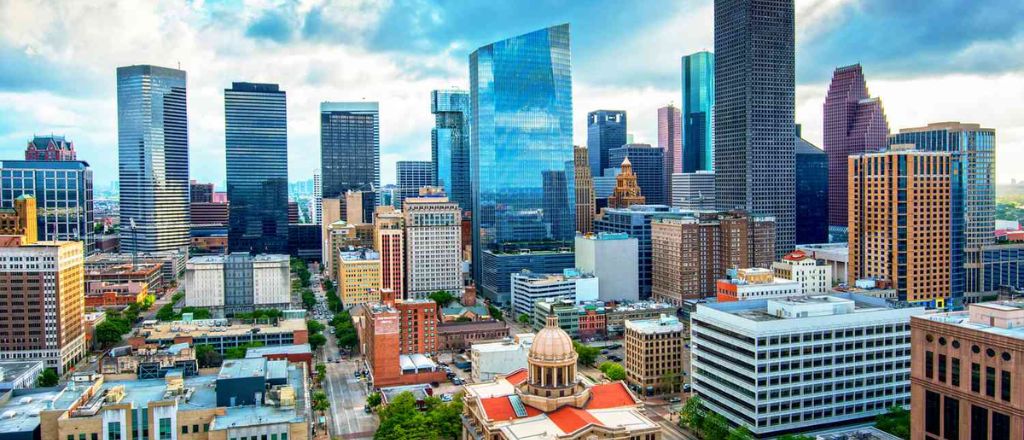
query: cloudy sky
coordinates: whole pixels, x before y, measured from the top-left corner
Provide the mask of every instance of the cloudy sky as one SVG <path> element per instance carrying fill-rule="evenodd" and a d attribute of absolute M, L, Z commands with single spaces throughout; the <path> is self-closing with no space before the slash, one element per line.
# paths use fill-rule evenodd
<path fill-rule="evenodd" d="M 148 63 L 187 70 L 192 178 L 222 184 L 224 173 L 223 91 L 233 81 L 278 82 L 288 95 L 290 181 L 305 180 L 319 164 L 318 104 L 322 101 L 373 100 L 381 102 L 382 182 L 393 182 L 395 160 L 429 159 L 430 127 L 429 90 L 468 86 L 467 55 L 478 46 L 554 24 L 571 22 L 575 144 L 585 144 L 585 114 L 597 108 L 627 109 L 631 131 L 638 142 L 656 142 L 656 108 L 680 100 L 680 56 L 713 47 L 713 8 L 710 0 L 659 1 L 553 0 L 546 1 L 332 0 L 117 1 L 3 0 L 0 8 L 0 158 L 20 158 L 26 142 L 34 134 L 65 134 L 75 142 L 80 158 L 92 162 L 100 189 L 117 179 L 115 68 L 124 65 Z M 820 146 L 823 98 L 833 68 L 858 62 L 863 65 L 872 94 L 881 97 L 893 129 L 949 120 L 977 122 L 997 130 L 997 180 L 1024 179 L 1024 168 L 1011 165 L 1024 160 L 1024 18 L 1024 3 L 1019 0 L 797 0 L 797 122 L 804 124 L 804 136 Z"/>

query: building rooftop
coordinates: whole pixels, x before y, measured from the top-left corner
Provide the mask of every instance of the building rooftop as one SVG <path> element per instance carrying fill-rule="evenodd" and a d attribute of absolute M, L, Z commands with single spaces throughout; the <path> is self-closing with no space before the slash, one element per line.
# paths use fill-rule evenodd
<path fill-rule="evenodd" d="M 624 312 L 645 310 L 668 309 L 675 309 L 675 306 L 666 303 L 662 303 L 651 301 L 636 301 L 638 302 L 622 303 L 618 303 L 610 310 L 613 312 Z"/>
<path fill-rule="evenodd" d="M 20 378 L 27 373 L 29 373 L 38 368 L 43 361 L 39 360 L 33 361 L 15 361 L 4 361 L 0 362 L 0 382 L 9 382 Z"/>
<path fill-rule="evenodd" d="M 501 352 L 518 350 L 522 347 L 528 348 L 532 345 L 534 333 L 515 334 L 515 338 L 507 338 L 502 341 L 472 344 L 471 350 L 483 353 Z"/>
<path fill-rule="evenodd" d="M 627 240 L 632 238 L 626 233 L 597 232 L 599 233 L 591 233 L 582 235 L 578 235 L 578 237 L 588 240 L 595 240 L 599 241 L 612 240 Z"/>
<path fill-rule="evenodd" d="M 259 358 L 268 355 L 306 354 L 312 354 L 311 346 L 308 344 L 297 344 L 295 345 L 272 346 L 266 347 L 260 347 L 248 348 L 246 352 L 246 358 Z"/>
<path fill-rule="evenodd" d="M 923 127 L 918 127 L 904 128 L 900 129 L 899 133 L 911 133 L 943 130 L 956 131 L 994 131 L 994 129 L 982 128 L 978 123 L 963 123 L 956 121 L 943 122 L 931 123 Z"/>
<path fill-rule="evenodd" d="M 266 377 L 267 374 L 266 369 L 269 362 L 261 358 L 247 358 L 243 359 L 225 360 L 221 367 L 220 371 L 218 375 L 218 379 L 234 379 L 254 377 Z"/>
<path fill-rule="evenodd" d="M 625 324 L 626 328 L 645 334 L 654 334 L 682 332 L 685 328 L 676 316 L 663 315 L 659 319 L 641 320 L 627 320 Z"/>
<path fill-rule="evenodd" d="M 540 286 L 558 283 L 562 283 L 582 279 L 595 278 L 594 274 L 582 272 L 577 269 L 564 269 L 561 274 L 553 273 L 535 273 L 528 270 L 523 270 L 512 275 L 521 278 L 525 278 L 525 282 L 530 285 Z"/>
<path fill-rule="evenodd" d="M 140 329 L 139 334 L 149 340 L 171 340 L 179 336 L 197 337 L 202 336 L 238 336 L 250 334 L 255 329 L 262 333 L 272 333 L 293 332 L 299 330 L 306 330 L 305 320 L 301 319 L 279 319 L 276 324 L 256 324 L 232 322 L 225 319 L 210 319 L 208 320 L 196 320 L 189 322 L 177 321 L 169 323 L 158 323 L 149 328 Z"/>
<path fill-rule="evenodd" d="M 416 384 L 414 385 L 410 385 L 390 387 L 381 388 L 380 391 L 382 397 L 385 404 L 391 401 L 404 392 L 408 392 L 412 394 L 417 401 L 423 400 L 427 397 L 432 395 L 432 391 L 429 384 Z"/>
<path fill-rule="evenodd" d="M 380 254 L 375 251 L 368 249 L 358 249 L 360 250 L 348 251 L 340 251 L 340 259 L 345 262 L 366 261 L 380 260 Z"/>
<path fill-rule="evenodd" d="M 920 318 L 996 335 L 1024 339 L 1024 300 L 1008 300 L 974 304 L 970 304 L 967 310 L 947 313 L 939 313 L 922 316 Z"/>
<path fill-rule="evenodd" d="M 0 405 L 0 432 L 7 433 L 34 431 L 40 423 L 39 412 L 54 409 L 67 409 L 80 399 L 87 390 L 86 386 L 70 383 L 63 388 L 48 388 L 17 390 L 10 391 L 11 396 L 10 400 Z"/>
<path fill-rule="evenodd" d="M 723 312 L 755 322 L 790 320 L 865 313 L 889 310 L 898 308 L 882 299 L 869 296 L 850 293 L 838 293 L 840 294 L 798 296 L 782 298 L 699 304 L 697 309 L 705 308 Z"/>

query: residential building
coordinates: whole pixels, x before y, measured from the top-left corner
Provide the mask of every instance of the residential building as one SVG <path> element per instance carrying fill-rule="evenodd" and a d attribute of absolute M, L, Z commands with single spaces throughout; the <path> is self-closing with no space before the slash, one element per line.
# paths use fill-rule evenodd
<path fill-rule="evenodd" d="M 693 389 L 707 409 L 723 416 L 733 424 L 744 426 L 760 438 L 870 421 L 894 406 L 906 406 L 910 401 L 910 318 L 924 313 L 924 307 L 894 308 L 882 299 L 853 294 L 830 295 L 698 304 L 691 318 L 691 361 Z"/>
<path fill-rule="evenodd" d="M 73 143 L 64 136 L 51 135 L 49 136 L 34 136 L 32 140 L 27 143 L 27 147 L 25 151 L 25 161 L 76 161 L 76 153 Z"/>
<path fill-rule="evenodd" d="M 396 161 L 396 171 L 397 187 L 394 194 L 393 205 L 397 208 L 401 209 L 406 198 L 417 197 L 421 188 L 435 186 L 434 165 L 432 161 Z"/>
<path fill-rule="evenodd" d="M 341 252 L 337 261 L 337 287 L 338 293 L 345 307 L 349 307 L 366 303 L 380 302 L 381 276 L 381 263 L 380 254 L 372 250 L 366 248 L 358 250 Z"/>
<path fill-rule="evenodd" d="M 44 360 L 47 368 L 53 368 L 61 375 L 86 356 L 84 318 L 84 278 L 83 270 L 84 248 L 80 242 L 53 242 L 43 241 L 23 244 L 20 236 L 0 237 L 0 318 L 5 323 L 0 328 L 0 360 Z"/>
<path fill-rule="evenodd" d="M 512 338 L 495 342 L 472 344 L 470 351 L 471 373 L 471 382 L 476 383 L 493 381 L 499 376 L 505 375 L 527 367 L 527 357 L 535 335 L 531 333 L 515 334 Z"/>
<path fill-rule="evenodd" d="M 639 281 L 639 298 L 645 300 L 651 298 L 652 284 L 652 259 L 651 224 L 654 219 L 677 217 L 681 216 L 681 211 L 661 205 L 635 205 L 628 208 L 609 208 L 603 210 L 601 218 L 595 220 L 595 232 L 624 233 L 638 241 L 639 257 L 637 261 Z"/>
<path fill-rule="evenodd" d="M 122 223 L 120 242 L 122 252 L 146 252 L 175 251 L 189 246 L 189 172 L 188 127 L 186 103 L 186 72 L 179 70 L 148 65 L 136 65 L 117 68 L 118 144 L 120 200 L 119 212 Z"/>
<path fill-rule="evenodd" d="M 669 183 L 664 174 L 665 162 L 664 156 L 665 152 L 648 144 L 627 144 L 621 147 L 609 150 L 609 161 L 616 164 L 623 163 L 628 159 L 635 174 L 636 182 L 640 189 L 640 193 L 645 199 L 647 204 L 658 205 L 668 205 L 671 201 L 668 193 Z"/>
<path fill-rule="evenodd" d="M 716 284 L 716 299 L 718 303 L 771 298 L 784 298 L 802 295 L 801 283 L 788 279 L 776 277 L 772 270 L 761 268 L 743 268 L 729 270 L 726 278 L 718 280 Z"/>
<path fill-rule="evenodd" d="M 499 376 L 495 381 L 467 385 L 464 399 L 463 438 L 496 438 L 519 439 L 534 437 L 541 433 L 550 438 L 593 438 L 598 436 L 616 440 L 637 439 L 662 440 L 662 428 L 645 415 L 641 402 L 621 381 L 592 385 L 577 375 L 577 355 L 573 348 L 571 337 L 557 326 L 557 318 L 551 317 L 544 328 L 536 335 L 527 357 L 527 368 Z"/>
<path fill-rule="evenodd" d="M 138 346 L 144 344 L 153 344 L 157 346 L 168 346 L 180 343 L 186 343 L 194 347 L 200 345 L 210 345 L 214 350 L 223 355 L 229 349 L 253 343 L 258 343 L 266 347 L 295 345 L 308 343 L 308 332 L 305 319 L 289 319 L 286 311 L 286 318 L 272 323 L 233 322 L 226 319 L 217 319 L 182 321 L 145 325 L 128 339 L 129 345 Z"/>
<path fill-rule="evenodd" d="M 577 235 L 575 241 L 575 265 L 581 272 L 593 274 L 599 280 L 597 300 L 604 301 L 639 301 L 639 269 L 636 263 L 639 258 L 639 247 L 638 240 L 624 233 L 596 233 L 598 234 Z"/>
<path fill-rule="evenodd" d="M 499 341 L 509 336 L 509 326 L 504 320 L 490 320 L 489 321 L 459 322 L 442 323 L 438 325 L 437 330 L 439 345 L 438 349 L 448 351 L 461 351 L 470 349 L 473 344 L 482 342 Z"/>
<path fill-rule="evenodd" d="M 431 132 L 431 160 L 436 181 L 429 185 L 441 187 L 451 200 L 459 205 L 462 211 L 470 211 L 472 203 L 472 194 L 470 174 L 470 136 L 469 132 L 470 94 L 467 90 L 448 89 L 431 91 L 431 111 L 435 119 L 435 125 Z"/>
<path fill-rule="evenodd" d="M 31 196 L 35 198 L 36 210 L 36 227 L 38 239 L 46 241 L 82 241 L 87 256 L 96 252 L 94 228 L 95 224 L 93 198 L 93 173 L 88 163 L 84 161 L 65 160 L 57 161 L 34 161 L 0 160 L 0 209 L 13 208 L 18 198 L 24 196 Z M 125 225 L 131 223 L 126 220 Z"/>
<path fill-rule="evenodd" d="M 649 301 L 633 302 L 619 303 L 608 309 L 606 313 L 606 334 L 610 337 L 623 335 L 625 330 L 625 322 L 633 320 L 646 320 L 657 319 L 663 315 L 675 315 L 678 309 L 678 307 L 665 303 L 661 303 Z"/>
<path fill-rule="evenodd" d="M 496 305 L 504 305 L 511 304 L 511 275 L 525 269 L 537 273 L 560 273 L 563 269 L 573 268 L 575 256 L 573 251 L 567 247 L 557 247 L 548 249 L 514 249 L 506 252 L 499 250 L 488 250 L 483 252 L 479 265 L 481 266 L 482 276 L 477 287 L 483 295 Z"/>
<path fill-rule="evenodd" d="M 653 221 L 651 225 L 652 273 L 652 299 L 680 306 L 687 299 L 698 299 L 715 294 L 717 280 L 724 277 L 728 269 L 750 267 L 769 268 L 775 255 L 774 242 L 776 224 L 773 217 L 751 215 L 740 212 L 695 211 L 676 218 L 664 218 Z"/>
<path fill-rule="evenodd" d="M 824 243 L 822 244 L 816 244 L 798 245 L 796 249 L 803 252 L 809 257 L 830 267 L 831 271 L 831 282 L 833 285 L 840 284 L 844 284 L 848 282 L 849 250 L 847 243 Z"/>
<path fill-rule="evenodd" d="M 408 298 L 423 298 L 436 291 L 447 291 L 457 296 L 461 295 L 462 287 L 461 213 L 459 204 L 449 201 L 448 197 L 425 196 L 406 199 L 404 206 L 405 246 L 407 285 L 406 290 Z"/>
<path fill-rule="evenodd" d="M 263 84 L 234 81 L 232 88 L 224 90 L 225 113 L 225 135 L 228 197 L 230 201 L 229 230 L 229 252 L 286 253 L 288 244 L 288 226 L 290 219 L 291 207 L 288 200 L 287 127 L 286 93 L 276 84 Z M 297 218 L 297 204 L 294 210 Z"/>
<path fill-rule="evenodd" d="M 595 203 L 594 182 L 592 177 L 587 148 L 576 146 L 574 149 L 574 172 L 576 196 L 576 232 L 585 234 L 593 232 L 593 222 L 596 210 Z"/>
<path fill-rule="evenodd" d="M 800 283 L 802 294 L 822 294 L 830 292 L 833 282 L 832 267 L 823 261 L 814 258 L 803 251 L 798 249 L 785 255 L 780 261 L 773 262 L 771 267 L 775 277 L 791 280 Z"/>
<path fill-rule="evenodd" d="M 673 171 L 673 173 L 692 173 L 700 171 L 714 172 L 714 129 L 715 89 L 715 60 L 713 52 L 701 51 L 688 55 L 681 58 L 682 108 L 682 167 L 680 171 Z"/>
<path fill-rule="evenodd" d="M 185 306 L 210 309 L 216 314 L 228 314 L 247 313 L 259 309 L 286 309 L 290 307 L 291 299 L 290 261 L 289 255 L 275 254 L 252 255 L 246 252 L 225 255 L 193 257 L 187 262 L 185 280 Z"/>
<path fill-rule="evenodd" d="M 213 203 L 214 183 L 200 183 L 194 179 L 190 181 L 189 189 L 190 199 L 190 203 Z"/>
<path fill-rule="evenodd" d="M 912 145 L 895 145 L 885 152 L 860 154 L 849 158 L 849 259 L 848 284 L 858 279 L 870 278 L 891 281 L 901 300 L 942 309 L 955 287 L 953 269 L 964 267 L 953 262 L 962 260 L 962 247 L 957 250 L 952 218 L 958 213 L 951 197 L 958 162 L 949 153 L 914 150 Z"/>
<path fill-rule="evenodd" d="M 608 198 L 608 207 L 613 208 L 628 208 L 633 205 L 641 205 L 645 204 L 646 199 L 641 193 L 641 189 L 638 184 L 637 177 L 632 171 L 632 166 L 629 158 L 624 158 L 620 167 L 621 172 L 616 175 L 616 182 L 615 187 L 612 193 Z"/>
<path fill-rule="evenodd" d="M 572 105 L 569 24 L 561 24 L 485 45 L 470 53 L 471 148 L 473 191 L 473 280 L 483 280 L 483 251 L 496 249 L 498 245 L 530 248 L 536 242 L 552 242 L 571 247 L 575 226 L 575 183 L 573 178 Z M 532 108 L 524 114 L 523 108 Z"/>
<path fill-rule="evenodd" d="M 437 350 L 437 325 L 436 304 L 430 300 L 413 300 L 411 301 L 397 301 L 392 305 L 371 302 L 359 305 L 352 312 L 353 318 L 359 338 L 359 348 L 369 366 L 369 382 L 375 387 L 395 386 L 444 381 L 446 373 L 425 355 Z"/>
<path fill-rule="evenodd" d="M 347 191 L 365 191 L 376 192 L 380 187 L 380 152 L 379 107 L 377 102 L 365 101 L 361 102 L 322 102 L 320 106 L 322 185 L 322 197 L 327 198 L 343 198 Z"/>
<path fill-rule="evenodd" d="M 672 197 L 671 206 L 685 210 L 715 210 L 715 177 L 714 172 L 710 171 L 699 170 L 691 173 L 677 173 L 672 175 Z"/>
<path fill-rule="evenodd" d="M 673 393 L 679 391 L 683 380 L 682 374 L 684 370 L 684 338 L 688 333 L 684 325 L 673 315 L 662 315 L 658 319 L 644 320 L 630 320 L 625 322 L 624 347 L 624 364 L 626 375 L 626 383 L 648 395 L 666 393 Z"/>
<path fill-rule="evenodd" d="M 795 16 L 793 0 L 716 0 L 714 4 L 715 104 L 714 142 L 715 148 L 716 203 L 719 210 L 740 210 L 774 217 L 776 224 L 775 257 L 778 258 L 794 249 L 795 193 L 794 120 L 795 92 Z"/>
<path fill-rule="evenodd" d="M 609 160 L 608 151 L 614 148 L 618 148 L 626 144 L 627 130 L 627 116 L 624 110 L 598 110 L 587 113 L 587 148 L 592 177 L 604 176 L 605 169 L 614 167 L 616 163 Z"/>
<path fill-rule="evenodd" d="M 516 316 L 533 314 L 535 302 L 550 299 L 566 299 L 578 303 L 598 300 L 599 279 L 592 274 L 573 269 L 566 269 L 560 273 L 537 274 L 526 270 L 512 274 L 511 279 L 512 292 L 511 296 L 512 310 Z"/>
<path fill-rule="evenodd" d="M 671 104 L 658 109 L 658 148 L 662 151 L 661 194 L 661 198 L 652 199 L 651 204 L 670 204 L 672 199 L 671 186 L 671 174 L 683 172 L 683 136 L 682 119 L 680 109 Z M 650 197 L 645 190 L 645 196 Z M 643 184 L 642 188 L 647 189 Z"/>
<path fill-rule="evenodd" d="M 381 288 L 391 290 L 399 298 L 404 298 L 406 270 L 405 261 L 405 234 L 402 213 L 389 206 L 378 206 L 374 214 L 374 241 L 373 248 L 380 254 L 381 264 Z"/>
<path fill-rule="evenodd" d="M 825 152 L 800 137 L 798 124 L 798 132 L 795 139 L 796 187 L 796 212 L 800 213 L 795 220 L 795 244 L 822 243 L 827 242 L 829 237 L 828 230 L 828 157 Z"/>
<path fill-rule="evenodd" d="M 1000 301 L 968 305 L 964 311 L 916 316 L 911 319 L 912 364 L 911 369 L 911 438 L 934 438 L 1009 439 L 1024 436 L 1024 396 L 1019 392 L 1021 373 L 1019 359 L 1024 356 L 1024 333 L 1019 329 L 1024 320 L 1024 301 Z"/>
<path fill-rule="evenodd" d="M 870 96 L 860 63 L 835 69 L 824 103 L 823 146 L 828 159 L 828 219 L 830 242 L 840 242 L 847 241 L 846 235 L 848 226 L 848 177 L 847 158 L 851 155 L 881 151 L 887 144 L 886 138 L 889 133 L 889 127 L 880 98 Z"/>

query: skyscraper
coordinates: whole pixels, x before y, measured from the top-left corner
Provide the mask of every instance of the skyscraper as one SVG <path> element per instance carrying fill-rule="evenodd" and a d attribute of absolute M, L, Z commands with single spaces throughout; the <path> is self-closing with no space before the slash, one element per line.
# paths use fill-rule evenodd
<path fill-rule="evenodd" d="M 377 102 L 323 102 L 320 107 L 321 113 L 321 144 L 322 194 L 323 198 L 343 198 L 347 190 L 379 192 L 380 183 L 379 107 Z"/>
<path fill-rule="evenodd" d="M 225 89 L 226 145 L 227 191 L 230 202 L 228 243 L 230 252 L 287 253 L 289 213 L 287 178 L 287 127 L 286 92 L 279 90 L 278 84 L 266 84 L 235 82 L 230 89 Z"/>
<path fill-rule="evenodd" d="M 776 258 L 794 250 L 795 185 L 794 118 L 795 61 L 794 56 L 794 0 L 716 0 L 714 4 L 715 14 L 715 137 L 716 203 L 721 210 L 741 209 L 754 214 L 772 215 L 776 220 Z"/>
<path fill-rule="evenodd" d="M 574 238 L 575 214 L 575 182 L 573 168 L 571 73 L 569 24 L 563 24 L 482 46 L 470 55 L 471 135 L 471 173 L 473 189 L 473 262 L 479 263 L 482 251 L 500 244 L 514 247 L 516 243 L 545 241 L 566 243 L 569 247 Z M 480 264 L 474 264 L 475 278 L 480 282 Z M 556 208 L 550 205 L 557 200 L 564 205 Z"/>
<path fill-rule="evenodd" d="M 458 204 L 463 211 L 471 210 L 472 192 L 470 183 L 469 130 L 470 93 L 464 90 L 449 89 L 431 91 L 431 111 L 435 116 L 435 126 L 432 130 L 431 149 L 436 185 L 443 188 L 450 199 Z"/>
<path fill-rule="evenodd" d="M 603 176 L 604 169 L 618 166 L 618 163 L 611 163 L 608 158 L 608 150 L 627 144 L 627 121 L 626 112 L 621 110 L 597 110 L 588 113 L 588 119 L 587 146 L 591 169 L 591 176 L 596 177 Z"/>
<path fill-rule="evenodd" d="M 427 186 L 434 186 L 434 162 L 430 161 L 397 161 L 396 167 L 397 188 L 394 195 L 393 203 L 396 208 L 402 209 L 403 203 L 406 198 L 417 197 L 421 188 Z"/>
<path fill-rule="evenodd" d="M 628 157 L 623 159 L 620 167 L 621 171 L 616 177 L 616 185 L 612 195 L 608 199 L 608 208 L 628 208 L 633 205 L 645 205 L 645 199 L 637 182 L 637 176 L 633 173 L 631 164 Z"/>
<path fill-rule="evenodd" d="M 824 243 L 828 241 L 828 158 L 826 153 L 801 137 L 799 131 L 795 136 L 795 159 L 796 181 L 795 191 L 796 211 L 800 214 L 795 217 L 795 244 L 805 244 Z"/>
<path fill-rule="evenodd" d="M 653 147 L 648 144 L 628 144 L 618 148 L 609 150 L 609 160 L 614 164 L 621 164 L 627 157 L 632 165 L 632 169 L 636 176 L 636 180 L 640 188 L 640 193 L 646 200 L 646 204 L 653 205 L 670 205 L 670 200 L 665 190 L 664 167 L 665 162 L 664 158 L 665 150 Z"/>
<path fill-rule="evenodd" d="M 189 245 L 189 172 L 186 97 L 186 72 L 179 70 L 148 65 L 136 65 L 117 68 L 118 140 L 120 202 L 120 217 L 126 226 L 120 229 L 120 244 L 122 251 L 152 252 L 178 250 Z"/>
<path fill-rule="evenodd" d="M 586 147 L 580 147 L 574 147 L 574 160 L 576 203 L 576 220 L 577 222 L 576 231 L 585 234 L 593 232 L 593 223 L 595 212 L 595 199 L 594 184 L 591 172 L 590 164 L 588 155 L 589 151 Z"/>
<path fill-rule="evenodd" d="M 190 202 L 195 203 L 212 203 L 214 188 L 214 183 L 200 183 L 195 180 L 190 180 Z"/>
<path fill-rule="evenodd" d="M 461 297 L 462 285 L 461 222 L 461 213 L 458 205 L 449 201 L 446 197 L 427 196 L 408 198 L 404 210 L 406 273 L 407 277 L 406 292 L 408 298 L 423 298 L 436 291 L 443 290 Z"/>
<path fill-rule="evenodd" d="M 310 209 L 311 213 L 312 223 L 319 225 L 322 223 L 322 179 L 320 168 L 314 170 L 313 177 L 314 186 L 313 189 L 313 198 Z"/>
<path fill-rule="evenodd" d="M 682 172 L 682 138 L 681 115 L 680 110 L 672 104 L 658 109 L 658 146 L 662 151 L 662 170 L 659 177 L 662 179 L 660 191 L 654 195 L 650 188 L 642 186 L 650 204 L 669 204 L 671 199 L 671 174 Z"/>
<path fill-rule="evenodd" d="M 713 111 L 715 103 L 714 53 L 702 51 L 682 57 L 682 151 L 682 172 L 689 173 L 700 171 L 714 171 Z"/>
<path fill-rule="evenodd" d="M 847 157 L 856 154 L 879 151 L 885 147 L 889 129 L 881 102 L 878 98 L 870 97 L 860 64 L 836 68 L 824 104 L 824 150 L 828 157 L 828 222 L 831 241 L 841 242 L 846 240 L 848 222 L 847 191 Z"/>

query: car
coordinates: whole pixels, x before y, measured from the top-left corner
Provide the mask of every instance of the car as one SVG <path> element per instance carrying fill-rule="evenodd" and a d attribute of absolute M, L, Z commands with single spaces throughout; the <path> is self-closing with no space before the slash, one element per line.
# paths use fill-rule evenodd
<path fill-rule="evenodd" d="M 449 393 L 444 393 L 446 394 L 442 394 L 440 398 L 442 402 L 451 402 L 453 399 L 452 395 Z"/>
<path fill-rule="evenodd" d="M 682 388 L 683 392 L 690 392 L 691 390 L 691 384 L 687 383 L 684 383 Z"/>
<path fill-rule="evenodd" d="M 605 349 L 606 350 L 601 350 L 600 354 L 607 355 L 609 352 L 609 350 Z"/>
<path fill-rule="evenodd" d="M 681 398 L 677 396 L 673 396 L 675 397 L 671 397 L 668 401 L 670 403 L 679 403 L 681 402 Z"/>
<path fill-rule="evenodd" d="M 368 414 L 372 413 L 372 407 L 369 406 L 371 405 L 366 404 L 368 405 L 364 405 L 364 412 Z"/>
<path fill-rule="evenodd" d="M 432 381 L 434 382 L 430 382 L 431 387 L 436 388 L 438 388 L 440 385 L 440 383 L 436 381 Z"/>
<path fill-rule="evenodd" d="M 453 379 L 452 380 L 452 384 L 457 385 L 463 385 L 464 383 L 465 382 L 461 379 L 457 377 Z"/>

